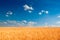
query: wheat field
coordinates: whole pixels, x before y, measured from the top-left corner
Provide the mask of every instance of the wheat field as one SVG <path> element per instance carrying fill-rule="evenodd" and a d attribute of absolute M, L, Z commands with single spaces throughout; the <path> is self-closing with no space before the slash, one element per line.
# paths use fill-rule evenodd
<path fill-rule="evenodd" d="M 24 27 L 20 27 L 14 28 L 16 27 L 9 27 L 11 28 L 7 27 L 5 28 L 0 28 L 0 40 L 60 40 L 60 28 L 34 28 Z"/>

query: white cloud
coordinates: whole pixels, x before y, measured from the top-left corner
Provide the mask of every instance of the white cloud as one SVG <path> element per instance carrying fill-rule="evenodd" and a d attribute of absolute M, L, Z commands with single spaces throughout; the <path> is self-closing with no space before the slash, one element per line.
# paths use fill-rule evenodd
<path fill-rule="evenodd" d="M 32 10 L 34 9 L 26 4 L 22 7 L 24 7 L 24 10 Z"/>
<path fill-rule="evenodd" d="M 29 10 L 31 8 L 29 6 L 25 4 L 23 7 L 24 7 L 24 10 Z"/>
<path fill-rule="evenodd" d="M 5 16 L 8 17 L 12 15 L 14 13 L 12 11 L 8 11 Z"/>
<path fill-rule="evenodd" d="M 8 20 L 6 21 L 1 21 L 0 24 L 2 26 L 21 26 L 18 24 L 21 24 L 17 21 L 13 20 Z"/>
<path fill-rule="evenodd" d="M 42 15 L 43 13 L 48 14 L 50 12 L 43 10 L 42 10 L 37 14 Z"/>
<path fill-rule="evenodd" d="M 8 15 L 12 15 L 14 13 L 12 11 L 8 11 L 7 13 Z"/>
<path fill-rule="evenodd" d="M 24 24 L 28 22 L 25 20 L 20 21 Z"/>
<path fill-rule="evenodd" d="M 16 24 L 18 22 L 14 20 L 8 20 L 6 21 L 10 24 Z"/>
<path fill-rule="evenodd" d="M 39 11 L 39 15 L 42 15 L 41 11 L 40 13 Z"/>
<path fill-rule="evenodd" d="M 29 26 L 33 26 L 38 23 L 31 21 L 29 21 L 27 25 Z"/>
<path fill-rule="evenodd" d="M 42 13 L 46 11 L 45 10 L 41 10 Z"/>
<path fill-rule="evenodd" d="M 5 24 L 7 24 L 7 22 L 2 22 Z"/>
<path fill-rule="evenodd" d="M 60 14 L 59 16 L 56 17 L 60 18 Z"/>
<path fill-rule="evenodd" d="M 34 10 L 33 7 L 30 7 L 30 10 Z"/>
<path fill-rule="evenodd" d="M 7 21 L 9 25 L 18 26 L 24 26 L 26 23 L 25 19 L 24 21 L 17 21 L 13 20 L 9 20 Z"/>
<path fill-rule="evenodd" d="M 7 17 L 9 17 L 9 15 L 4 15 Z"/>
<path fill-rule="evenodd" d="M 45 11 L 46 14 L 48 14 L 48 11 Z"/>
<path fill-rule="evenodd" d="M 60 24 L 60 21 L 57 21 L 56 24 Z"/>
<path fill-rule="evenodd" d="M 56 25 L 51 25 L 52 27 L 56 27 Z"/>
<path fill-rule="evenodd" d="M 12 20 L 7 20 L 5 21 L 0 21 L 0 25 L 3 26 L 33 26 L 38 23 L 36 23 L 36 22 L 24 20 L 20 21 Z"/>
<path fill-rule="evenodd" d="M 33 12 L 29 10 L 28 12 L 30 13 Z"/>
<path fill-rule="evenodd" d="M 22 7 L 24 7 L 24 10 L 29 12 L 30 13 L 34 10 L 33 7 L 29 6 L 26 4 Z"/>

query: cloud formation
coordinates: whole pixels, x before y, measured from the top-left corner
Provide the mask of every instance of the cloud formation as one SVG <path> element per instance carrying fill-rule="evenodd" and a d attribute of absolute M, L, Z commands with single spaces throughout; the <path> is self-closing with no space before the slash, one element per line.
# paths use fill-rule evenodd
<path fill-rule="evenodd" d="M 60 18 L 60 15 L 56 16 L 59 18 Z"/>
<path fill-rule="evenodd" d="M 8 17 L 10 16 L 6 14 L 5 16 Z"/>
<path fill-rule="evenodd" d="M 48 14 L 48 11 L 45 11 L 46 14 Z"/>
<path fill-rule="evenodd" d="M 34 10 L 32 6 L 28 6 L 26 3 L 23 7 L 24 7 L 24 10 L 29 12 L 30 13 Z"/>
<path fill-rule="evenodd" d="M 36 22 L 23 20 L 21 21 L 9 20 L 5 21 L 1 21 L 0 23 L 1 27 L 2 25 L 5 26 L 35 26 L 33 25 L 38 24 Z"/>
<path fill-rule="evenodd" d="M 28 24 L 29 26 L 33 26 L 38 23 L 31 21 L 29 21 Z"/>
<path fill-rule="evenodd" d="M 8 17 L 12 15 L 14 13 L 12 11 L 8 11 L 5 16 Z"/>
<path fill-rule="evenodd" d="M 8 15 L 12 15 L 14 13 L 12 11 L 8 11 L 7 13 Z"/>
<path fill-rule="evenodd" d="M 41 11 L 40 13 L 39 11 L 39 15 L 42 15 Z"/>
<path fill-rule="evenodd" d="M 43 13 L 48 14 L 49 13 L 49 11 L 43 10 L 42 10 L 37 14 L 42 15 Z"/>
<path fill-rule="evenodd" d="M 56 24 L 60 24 L 60 21 L 57 21 Z"/>

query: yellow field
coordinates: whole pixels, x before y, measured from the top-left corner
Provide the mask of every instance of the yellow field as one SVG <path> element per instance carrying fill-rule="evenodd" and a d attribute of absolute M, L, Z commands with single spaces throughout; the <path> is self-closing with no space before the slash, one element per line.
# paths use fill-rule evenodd
<path fill-rule="evenodd" d="M 29 28 L 25 27 L 25 28 L 20 27 L 14 28 L 15 27 L 11 28 L 13 27 L 9 28 L 5 27 L 7 28 L 0 28 L 0 40 L 60 40 L 60 28 Z"/>

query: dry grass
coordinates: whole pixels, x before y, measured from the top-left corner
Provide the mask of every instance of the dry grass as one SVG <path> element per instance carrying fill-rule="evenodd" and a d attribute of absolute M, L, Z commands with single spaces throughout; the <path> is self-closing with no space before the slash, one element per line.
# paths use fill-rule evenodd
<path fill-rule="evenodd" d="M 0 40 L 60 40 L 60 28 L 29 28 L 25 27 L 27 28 L 21 28 L 23 27 L 19 28 L 21 27 L 17 28 L 12 27 L 14 28 L 9 28 L 5 27 L 7 28 L 0 28 Z"/>

